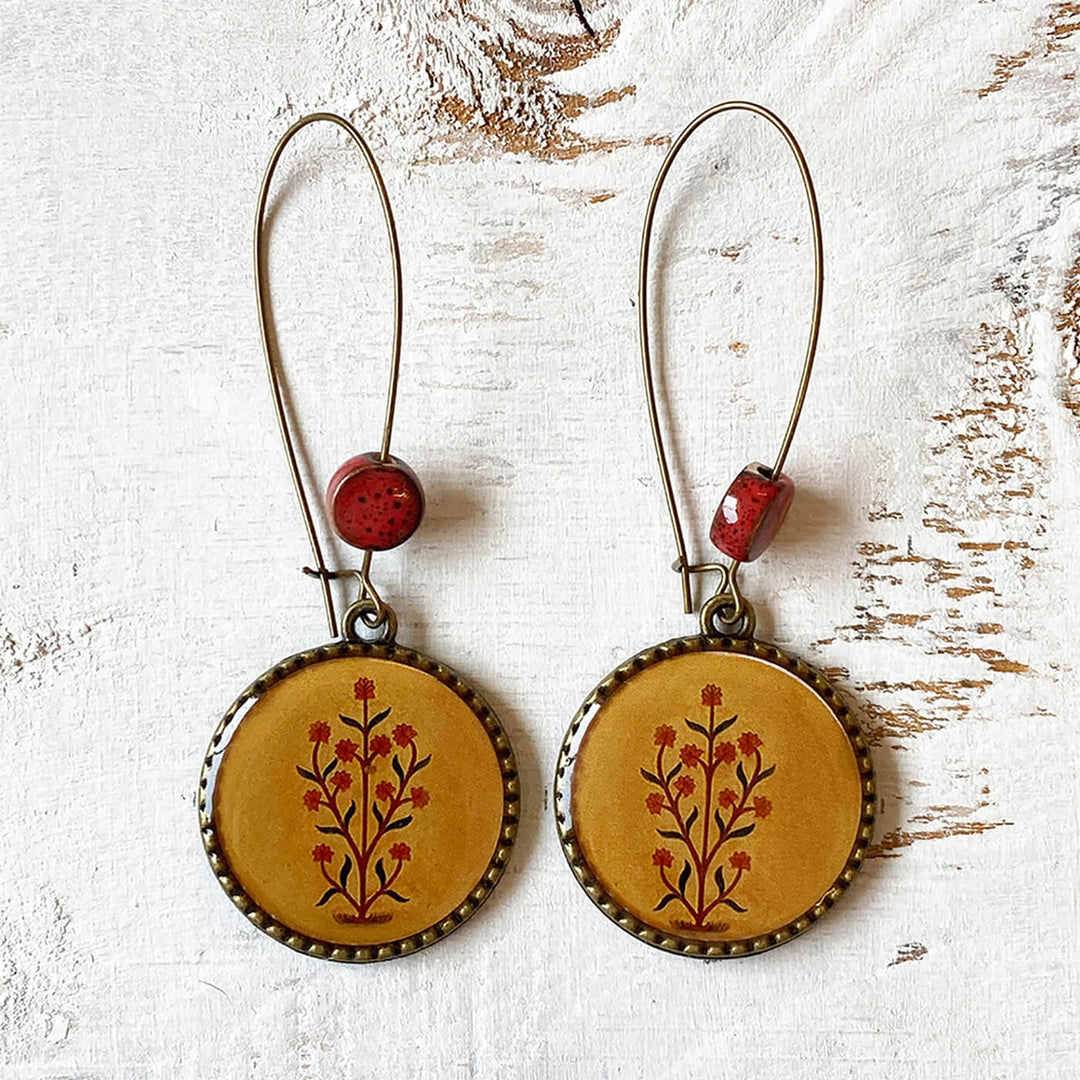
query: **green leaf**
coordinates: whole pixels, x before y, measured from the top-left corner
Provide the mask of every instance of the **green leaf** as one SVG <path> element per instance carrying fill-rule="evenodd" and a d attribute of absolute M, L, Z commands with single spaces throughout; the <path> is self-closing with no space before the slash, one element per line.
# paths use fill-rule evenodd
<path fill-rule="evenodd" d="M 370 719 L 369 724 L 369 731 L 382 722 L 389 716 L 392 709 L 388 708 L 380 712 Z"/>
<path fill-rule="evenodd" d="M 714 876 L 714 878 L 718 887 L 720 894 L 723 894 L 725 890 L 725 884 L 722 865 L 717 867 Z"/>
<path fill-rule="evenodd" d="M 372 813 L 379 827 L 383 824 L 384 816 L 377 802 L 372 802 Z"/>
<path fill-rule="evenodd" d="M 682 762 L 681 761 L 676 763 L 672 770 L 668 773 L 665 779 L 668 784 L 676 777 L 683 767 Z"/>
<path fill-rule="evenodd" d="M 348 828 L 352 818 L 354 816 L 356 809 L 356 805 L 355 801 L 352 801 L 349 807 L 344 814 L 343 819 L 345 827 Z"/>
<path fill-rule="evenodd" d="M 665 830 L 657 829 L 657 834 L 664 838 L 684 841 L 682 833 L 675 830 Z"/>
<path fill-rule="evenodd" d="M 644 779 L 651 783 L 655 784 L 662 787 L 663 785 L 659 777 L 644 768 L 640 768 L 640 772 Z"/>
<path fill-rule="evenodd" d="M 384 866 L 383 859 L 379 858 L 375 866 L 375 872 L 380 884 L 380 886 L 385 885 L 387 878 Z"/>
<path fill-rule="evenodd" d="M 384 894 L 397 902 L 402 903 L 408 902 L 408 898 L 405 897 L 393 890 L 387 890 Z"/>
<path fill-rule="evenodd" d="M 714 735 L 718 735 L 734 725 L 738 718 L 737 713 L 735 715 L 717 725 L 714 732 Z"/>
<path fill-rule="evenodd" d="M 413 821 L 413 817 L 410 815 L 392 822 L 386 826 L 386 831 L 404 828 L 408 826 Z"/>
<path fill-rule="evenodd" d="M 714 809 L 714 819 L 717 825 L 721 831 L 725 828 L 725 824 L 720 814 L 719 809 Z"/>
<path fill-rule="evenodd" d="M 686 832 L 689 833 L 698 816 L 698 808 L 695 806 L 689 816 L 686 820 L 685 825 Z"/>
<path fill-rule="evenodd" d="M 680 893 L 685 895 L 685 889 L 691 873 L 691 867 L 689 861 L 684 860 L 684 867 L 680 875 L 678 882 L 678 888 Z"/>
<path fill-rule="evenodd" d="M 672 892 L 664 896 L 654 909 L 654 911 L 660 911 L 669 903 L 674 900 L 679 900 L 679 894 Z"/>
<path fill-rule="evenodd" d="M 335 756 L 330 762 L 323 771 L 322 776 L 324 782 L 330 774 L 338 765 L 338 760 Z"/>
<path fill-rule="evenodd" d="M 319 780 L 315 773 L 298 765 L 296 769 L 299 775 L 303 778 L 312 782 L 318 782 Z"/>
<path fill-rule="evenodd" d="M 395 754 L 392 761 L 392 766 L 393 770 L 401 782 L 404 782 L 404 773 L 397 754 Z"/>
<path fill-rule="evenodd" d="M 334 896 L 339 894 L 340 890 L 336 887 L 332 887 L 324 893 L 321 899 L 317 902 L 315 906 L 323 906 Z"/>
<path fill-rule="evenodd" d="M 737 829 L 730 833 L 729 839 L 740 838 L 747 836 L 754 831 L 756 824 L 752 823 L 750 825 Z"/>
<path fill-rule="evenodd" d="M 728 897 L 720 902 L 737 912 L 744 913 L 748 910 L 741 906 Z"/>
<path fill-rule="evenodd" d="M 317 831 L 324 834 L 344 836 L 344 835 L 341 829 L 336 826 L 324 826 L 316 825 Z"/>
<path fill-rule="evenodd" d="M 432 757 L 430 754 L 418 761 L 413 770 L 414 775 L 431 762 Z"/>
<path fill-rule="evenodd" d="M 736 768 L 736 774 L 744 789 L 747 787 L 748 782 L 742 761 L 739 761 Z"/>
<path fill-rule="evenodd" d="M 357 730 L 364 731 L 362 723 L 350 717 L 340 714 L 339 715 L 339 720 L 346 725 Z"/>
<path fill-rule="evenodd" d="M 347 853 L 344 858 L 340 878 L 341 886 L 343 891 L 347 889 L 348 881 L 353 865 L 350 857 Z"/>
<path fill-rule="evenodd" d="M 775 764 L 766 769 L 761 771 L 758 777 L 758 783 L 766 779 L 775 773 L 776 769 Z"/>
<path fill-rule="evenodd" d="M 704 737 L 708 738 L 709 734 L 708 730 L 703 725 L 693 722 L 686 718 L 685 722 L 688 728 Z"/>

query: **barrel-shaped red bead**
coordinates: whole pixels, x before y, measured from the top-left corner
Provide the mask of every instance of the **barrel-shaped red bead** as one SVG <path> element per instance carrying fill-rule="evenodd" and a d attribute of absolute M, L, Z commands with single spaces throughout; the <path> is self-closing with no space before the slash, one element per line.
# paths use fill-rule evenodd
<path fill-rule="evenodd" d="M 710 540 L 722 553 L 741 562 L 749 562 L 758 558 L 771 543 L 784 521 L 794 494 L 794 483 L 784 473 L 774 479 L 769 470 L 759 463 L 751 463 L 740 472 L 729 487 L 715 515 L 710 531 Z"/>
<path fill-rule="evenodd" d="M 410 537 L 419 525 L 424 512 L 424 494 L 417 476 L 404 462 L 389 455 L 384 462 L 377 453 L 367 453 L 351 458 L 336 471 L 328 486 L 326 497 L 327 512 L 335 532 L 347 543 L 360 549 L 385 550 L 398 546 Z"/>

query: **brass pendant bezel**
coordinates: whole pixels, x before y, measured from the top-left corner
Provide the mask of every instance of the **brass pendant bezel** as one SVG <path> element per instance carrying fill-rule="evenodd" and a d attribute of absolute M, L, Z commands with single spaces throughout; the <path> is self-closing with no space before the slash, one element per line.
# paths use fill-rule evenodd
<path fill-rule="evenodd" d="M 804 662 L 772 644 L 749 638 L 709 638 L 698 635 L 673 639 L 639 652 L 610 672 L 588 696 L 573 719 L 560 748 L 554 781 L 554 815 L 562 849 L 575 878 L 595 905 L 620 928 L 649 945 L 667 952 L 706 960 L 759 954 L 785 943 L 805 932 L 833 906 L 855 879 L 873 837 L 876 808 L 875 780 L 870 753 L 858 723 L 827 679 Z M 587 862 L 575 836 L 571 812 L 572 773 L 578 746 L 592 714 L 619 686 L 652 665 L 689 652 L 722 652 L 742 654 L 762 660 L 797 677 L 824 702 L 846 733 L 858 768 L 862 803 L 856 836 L 844 868 L 820 900 L 797 918 L 774 931 L 755 938 L 714 942 L 681 936 L 648 924 L 629 912 L 607 893 Z"/>
<path fill-rule="evenodd" d="M 212 870 L 227 895 L 252 924 L 279 943 L 308 956 L 345 963 L 366 963 L 391 959 L 416 952 L 438 942 L 466 922 L 490 896 L 506 868 L 516 837 L 520 814 L 520 786 L 514 751 L 499 719 L 478 692 L 451 668 L 417 651 L 397 644 L 338 641 L 310 649 L 286 658 L 260 676 L 231 705 L 219 723 L 210 742 L 201 772 L 198 796 L 199 829 Z M 209 804 L 214 770 L 223 753 L 222 741 L 240 711 L 276 684 L 305 667 L 329 660 L 352 657 L 384 660 L 403 664 L 431 675 L 457 695 L 473 712 L 492 744 L 502 777 L 503 813 L 495 849 L 484 873 L 462 902 L 438 922 L 417 933 L 378 945 L 343 945 L 296 932 L 261 908 L 246 892 L 233 873 L 219 843 Z"/>

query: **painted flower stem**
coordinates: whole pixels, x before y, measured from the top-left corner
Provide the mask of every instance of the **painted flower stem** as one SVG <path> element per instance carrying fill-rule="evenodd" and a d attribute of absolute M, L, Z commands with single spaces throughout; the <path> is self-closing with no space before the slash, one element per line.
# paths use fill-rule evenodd
<path fill-rule="evenodd" d="M 310 813 L 328 809 L 334 824 L 315 826 L 323 835 L 340 837 L 349 848 L 338 868 L 338 881 L 334 881 L 326 867 L 337 855 L 325 841 L 316 846 L 311 853 L 330 889 L 316 905 L 321 906 L 338 894 L 352 907 L 354 914 L 335 913 L 335 918 L 347 922 L 383 922 L 393 917 L 389 911 L 374 912 L 376 903 L 386 897 L 398 904 L 409 900 L 392 888 L 413 854 L 409 844 L 400 840 L 390 844 L 385 863 L 378 850 L 392 830 L 400 832 L 412 824 L 412 814 L 432 802 L 425 786 L 410 786 L 419 772 L 430 763 L 430 755 L 419 760 L 416 729 L 409 723 L 397 723 L 391 735 L 371 732 L 391 713 L 387 707 L 373 716 L 370 702 L 376 697 L 374 680 L 361 676 L 354 685 L 355 698 L 362 703 L 362 720 L 339 714 L 340 723 L 360 732 L 360 744 L 347 736 L 336 742 L 334 756 L 324 768 L 321 761 L 321 746 L 334 738 L 330 723 L 319 719 L 310 725 L 308 735 L 312 743 L 311 770 L 297 765 L 300 776 L 314 784 L 301 798 Z M 388 758 L 397 782 L 376 778 L 380 758 Z M 348 769 L 349 764 L 359 767 L 360 777 L 353 800 L 344 794 L 354 786 L 355 774 Z M 407 765 L 394 747 L 395 742 L 400 751 L 408 750 Z M 360 881 L 349 887 L 354 869 Z M 342 796 L 349 804 L 343 810 Z"/>
<path fill-rule="evenodd" d="M 358 865 L 361 857 L 360 851 L 352 837 L 351 832 L 346 826 L 337 804 L 337 792 L 331 793 L 326 782 L 323 778 L 318 757 L 319 746 L 317 742 L 313 748 L 312 766 L 318 782 L 326 799 L 326 803 L 351 850 Z"/>
<path fill-rule="evenodd" d="M 342 895 L 354 908 L 358 915 L 362 915 L 362 909 L 359 903 L 348 890 L 342 887 L 339 882 L 334 881 L 327 872 L 325 863 L 321 863 L 320 868 L 325 881 L 332 887 L 340 891 Z"/>
<path fill-rule="evenodd" d="M 686 911 L 691 921 L 676 924 L 699 930 L 709 930 L 706 920 L 722 903 L 737 912 L 746 911 L 732 897 L 752 863 L 747 851 L 735 851 L 728 860 L 735 873 L 730 881 L 725 880 L 724 868 L 716 864 L 722 848 L 730 841 L 751 835 L 758 822 L 738 824 L 747 814 L 763 820 L 773 811 L 769 798 L 754 795 L 755 788 L 775 772 L 775 766 L 763 767 L 761 752 L 762 740 L 754 731 L 744 731 L 735 742 L 721 741 L 720 735 L 737 722 L 738 714 L 717 722 L 717 708 L 723 701 L 721 688 L 711 683 L 701 689 L 701 705 L 707 709 L 707 724 L 685 719 L 691 737 L 679 748 L 678 761 L 668 770 L 665 758 L 667 749 L 674 749 L 679 737 L 674 727 L 664 723 L 655 729 L 655 774 L 642 768 L 642 777 L 659 790 L 646 795 L 646 807 L 652 815 L 670 815 L 675 828 L 656 828 L 661 838 L 679 840 L 687 851 L 682 870 L 674 881 L 668 874 L 676 856 L 666 848 L 657 848 L 652 856 L 665 892 L 655 910 L 677 901 Z M 717 773 L 723 765 L 733 766 L 741 792 L 718 782 Z M 754 763 L 749 777 L 745 766 Z M 693 741 L 697 735 L 705 744 Z M 730 811 L 725 821 L 724 808 Z"/>
<path fill-rule="evenodd" d="M 366 899 L 368 847 L 367 843 L 369 804 L 369 739 L 370 735 L 368 698 L 364 698 L 362 702 L 363 718 L 361 773 L 362 796 L 360 809 L 361 823 L 361 847 L 363 854 L 357 857 L 357 867 L 360 879 L 360 892 L 363 909 L 360 914 L 365 915 L 369 906 Z"/>
<path fill-rule="evenodd" d="M 748 783 L 743 786 L 743 793 L 739 805 L 733 812 L 731 817 L 722 830 L 714 846 L 708 853 L 708 861 L 711 862 L 722 845 L 730 835 L 738 819 L 749 811 L 748 802 L 753 790 L 761 780 L 762 766 L 762 761 L 759 749 L 755 751 L 755 767 L 754 772 Z"/>

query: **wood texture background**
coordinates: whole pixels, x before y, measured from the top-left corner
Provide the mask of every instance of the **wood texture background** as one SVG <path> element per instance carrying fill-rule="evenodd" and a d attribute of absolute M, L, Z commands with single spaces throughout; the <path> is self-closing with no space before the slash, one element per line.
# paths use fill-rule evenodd
<path fill-rule="evenodd" d="M 735 1077 L 1045 1078 L 1077 1075 L 1079 830 L 1075 717 L 1080 389 L 1080 3 L 1039 0 L 582 1 L 591 34 L 567 1 L 225 3 L 0 2 L 0 378 L 3 383 L 0 666 L 7 828 L 0 833 L 0 1059 L 5 1077 Z M 863 718 L 874 744 L 882 811 L 874 857 L 841 907 L 804 939 L 758 959 L 702 965 L 647 950 L 599 916 L 567 872 L 550 818 L 550 774 L 565 726 L 587 691 L 623 657 L 695 625 L 681 614 L 669 532 L 648 440 L 635 341 L 635 260 L 645 199 L 669 139 L 704 106 L 745 96 L 778 110 L 802 141 L 820 191 L 828 266 L 820 360 L 789 466 L 799 492 L 781 539 L 744 577 L 765 635 L 831 673 Z M 262 374 L 248 250 L 257 182 L 272 144 L 294 118 L 323 107 L 349 114 L 371 137 L 400 223 L 406 290 L 405 353 L 394 447 L 424 478 L 430 513 L 414 541 L 374 564 L 408 642 L 467 673 L 498 709 L 517 747 L 525 796 L 524 826 L 508 876 L 481 915 L 435 950 L 387 965 L 349 970 L 292 954 L 246 926 L 215 884 L 199 844 L 193 796 L 205 743 L 222 711 L 255 674 L 327 636 Z M 793 165 L 760 120 L 736 116 L 701 130 L 673 171 L 658 220 L 657 330 L 683 490 L 697 541 L 734 470 L 773 453 L 794 386 L 809 302 L 807 219 Z M 390 327 L 385 244 L 369 179 L 337 132 L 308 130 L 285 159 L 274 203 L 272 277 L 283 354 L 312 472 L 320 486 L 344 457 L 376 446 Z"/>

